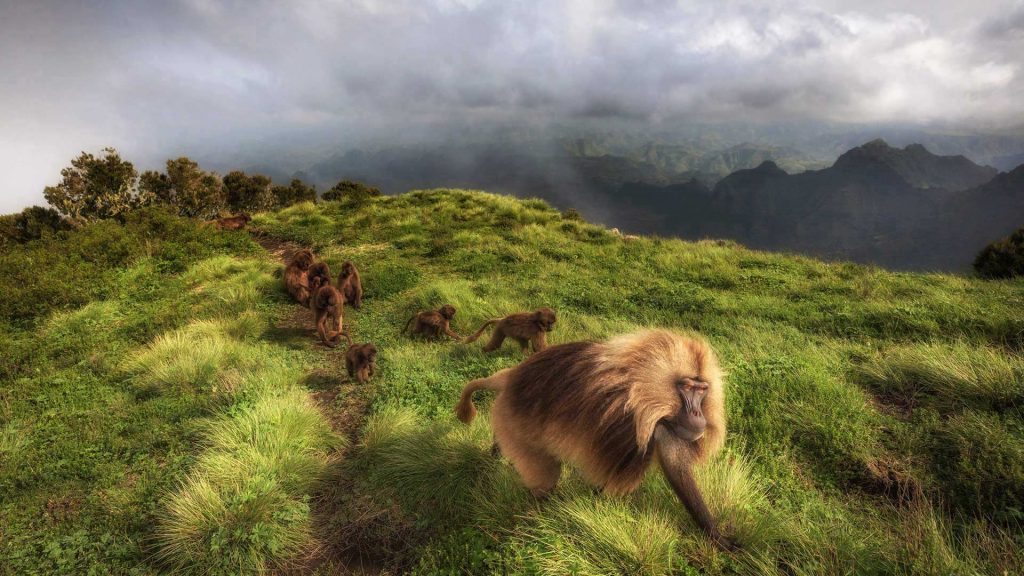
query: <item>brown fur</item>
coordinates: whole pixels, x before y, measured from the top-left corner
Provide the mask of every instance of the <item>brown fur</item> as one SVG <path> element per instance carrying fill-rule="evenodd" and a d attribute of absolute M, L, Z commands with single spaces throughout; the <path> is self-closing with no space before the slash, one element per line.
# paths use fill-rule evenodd
<path fill-rule="evenodd" d="M 495 325 L 491 339 L 484 347 L 484 351 L 491 351 L 500 347 L 506 338 L 511 338 L 518 342 L 523 352 L 527 351 L 528 344 L 532 345 L 533 351 L 537 352 L 547 347 L 546 334 L 552 330 L 557 320 L 555 311 L 545 307 L 532 312 L 517 313 L 498 319 L 491 319 L 484 323 L 478 331 L 466 339 L 467 344 L 473 342 L 481 336 L 488 326 Z"/>
<path fill-rule="evenodd" d="M 330 274 L 326 263 L 318 262 L 309 268 L 309 282 L 312 295 L 309 300 L 309 304 L 314 313 L 317 333 L 324 344 L 331 347 L 335 347 L 343 332 L 343 316 L 344 296 L 335 287 L 330 284 Z"/>
<path fill-rule="evenodd" d="M 308 271 L 314 260 L 313 253 L 306 248 L 295 253 L 286 267 L 283 276 L 286 291 L 303 306 L 308 306 L 311 292 L 309 288 L 308 277 Z"/>
<path fill-rule="evenodd" d="M 411 334 L 420 335 L 429 339 L 435 339 L 444 334 L 459 341 L 461 337 L 450 328 L 450 322 L 456 313 L 456 309 L 450 305 L 446 304 L 435 310 L 420 312 L 410 318 L 403 329 L 403 333 L 409 330 L 410 325 L 414 325 Z"/>
<path fill-rule="evenodd" d="M 677 494 L 701 526 L 722 545 L 730 545 L 718 533 L 689 471 L 692 464 L 702 462 L 721 448 L 725 437 L 724 392 L 718 362 L 712 350 L 704 343 L 662 329 L 624 335 L 602 343 L 578 342 L 553 346 L 531 356 L 521 364 L 467 384 L 455 411 L 462 422 L 471 422 L 476 413 L 471 397 L 476 390 L 489 389 L 499 392 L 491 410 L 491 422 L 497 446 L 511 461 L 525 484 L 537 496 L 545 496 L 556 486 L 563 460 L 575 464 L 590 483 L 612 494 L 633 492 L 656 455 Z M 676 386 L 682 378 L 693 378 L 709 384 L 702 408 L 707 421 L 703 436 L 693 442 L 676 437 L 670 425 L 678 419 L 684 402 Z"/>
<path fill-rule="evenodd" d="M 239 230 L 244 228 L 252 219 L 247 213 L 241 213 L 231 217 L 217 219 L 214 223 L 214 227 L 223 230 Z"/>
<path fill-rule="evenodd" d="M 356 344 L 352 344 L 349 338 L 349 347 L 346 353 L 346 369 L 350 378 L 354 378 L 361 384 L 367 382 L 374 374 L 376 370 L 376 363 L 377 349 L 372 343 Z"/>
<path fill-rule="evenodd" d="M 326 263 L 321 261 L 313 264 L 307 269 L 307 282 L 311 295 L 316 293 L 322 287 L 331 284 L 331 273 L 329 267 Z"/>
<path fill-rule="evenodd" d="M 358 270 L 350 260 L 343 263 L 339 276 L 337 287 L 345 297 L 347 303 L 351 304 L 356 310 L 360 309 L 363 295 L 363 290 Z"/>

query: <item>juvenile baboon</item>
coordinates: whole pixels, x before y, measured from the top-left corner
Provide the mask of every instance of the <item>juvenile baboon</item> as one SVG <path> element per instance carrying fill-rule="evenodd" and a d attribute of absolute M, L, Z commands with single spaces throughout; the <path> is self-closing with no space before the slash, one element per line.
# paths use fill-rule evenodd
<path fill-rule="evenodd" d="M 497 449 L 510 460 L 527 488 L 537 497 L 545 497 L 555 488 L 563 460 L 577 466 L 589 483 L 612 494 L 628 494 L 639 485 L 652 460 L 657 457 L 667 481 L 698 525 L 719 545 L 731 549 L 734 544 L 719 533 L 693 477 L 691 465 L 702 462 L 721 448 L 725 437 L 724 392 L 717 357 L 706 343 L 664 330 L 653 330 L 624 335 L 605 342 L 578 342 L 552 346 L 531 356 L 519 365 L 466 384 L 455 412 L 461 421 L 469 423 L 477 413 L 471 397 L 476 390 L 486 389 L 498 392 L 491 409 L 491 421 Z"/>
<path fill-rule="evenodd" d="M 344 296 L 333 286 L 329 283 L 323 284 L 320 278 L 311 279 L 311 286 L 317 286 L 310 299 L 310 308 L 314 311 L 316 329 L 321 341 L 329 347 L 335 347 L 343 333 L 343 316 Z"/>
<path fill-rule="evenodd" d="M 314 312 L 316 329 L 321 340 L 326 346 L 335 347 L 343 331 L 343 314 L 344 296 L 331 283 L 329 266 L 324 262 L 318 262 L 309 267 L 307 277 L 311 296 L 309 300 L 309 307 Z"/>
<path fill-rule="evenodd" d="M 313 263 L 314 257 L 312 253 L 309 249 L 302 249 L 295 253 L 286 267 L 283 276 L 286 291 L 296 299 L 302 306 L 309 306 L 310 291 L 307 277 L 309 268 Z"/>
<path fill-rule="evenodd" d="M 462 338 L 450 328 L 450 322 L 456 313 L 456 309 L 453 306 L 446 304 L 435 310 L 419 312 L 410 318 L 403 329 L 403 333 L 409 330 L 409 326 L 415 322 L 412 331 L 412 335 L 419 334 L 427 338 L 433 339 L 438 337 L 443 333 L 454 339 L 458 340 Z"/>
<path fill-rule="evenodd" d="M 484 347 L 484 351 L 491 351 L 500 347 L 506 337 L 516 340 L 521 347 L 523 352 L 526 352 L 528 343 L 532 345 L 534 352 L 542 350 L 547 346 L 546 333 L 552 331 L 557 320 L 555 310 L 544 307 L 532 312 L 517 313 L 501 318 L 491 319 L 484 323 L 479 330 L 467 339 L 467 343 L 473 342 L 479 338 L 488 326 L 496 324 L 491 339 Z"/>
<path fill-rule="evenodd" d="M 239 230 L 244 228 L 252 219 L 247 213 L 241 213 L 231 217 L 217 219 L 214 223 L 215 227 L 222 230 Z"/>
<path fill-rule="evenodd" d="M 323 261 L 311 265 L 307 271 L 307 282 L 311 294 L 315 294 L 321 286 L 329 285 L 331 282 L 329 266 Z"/>
<path fill-rule="evenodd" d="M 346 336 L 349 342 L 349 347 L 346 353 L 346 369 L 350 378 L 355 378 L 358 382 L 362 384 L 368 381 L 374 374 L 376 370 L 376 364 L 377 348 L 371 343 L 353 344 L 350 337 Z"/>
<path fill-rule="evenodd" d="M 337 287 L 345 297 L 347 303 L 351 304 L 356 310 L 360 309 L 363 295 L 363 291 L 358 270 L 350 260 L 343 263 L 339 276 Z"/>

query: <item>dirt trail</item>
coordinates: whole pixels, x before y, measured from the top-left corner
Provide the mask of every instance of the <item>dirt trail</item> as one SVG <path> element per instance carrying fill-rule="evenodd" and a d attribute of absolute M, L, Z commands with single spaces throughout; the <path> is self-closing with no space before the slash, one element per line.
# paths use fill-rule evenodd
<path fill-rule="evenodd" d="M 347 440 L 348 447 L 339 454 L 341 463 L 348 456 L 357 440 L 358 432 L 364 421 L 372 394 L 372 385 L 361 386 L 349 379 L 345 370 L 345 344 L 333 349 L 321 344 L 315 336 L 311 311 L 296 304 L 292 312 L 279 318 L 268 337 L 292 349 L 313 350 L 323 359 L 312 366 L 304 381 L 312 397 L 328 419 L 334 431 Z M 386 574 L 382 566 L 384 558 L 375 559 L 351 536 L 365 531 L 368 525 L 386 522 L 387 518 L 368 518 L 357 513 L 353 522 L 351 513 L 341 506 L 352 507 L 353 499 L 349 489 L 353 484 L 341 466 L 335 466 L 318 494 L 314 495 L 312 506 L 314 530 L 318 543 L 314 549 L 283 574 L 308 574 L 315 571 L 325 574 L 355 574 L 359 575 Z M 266 235 L 254 233 L 252 237 L 283 265 L 303 246 Z"/>

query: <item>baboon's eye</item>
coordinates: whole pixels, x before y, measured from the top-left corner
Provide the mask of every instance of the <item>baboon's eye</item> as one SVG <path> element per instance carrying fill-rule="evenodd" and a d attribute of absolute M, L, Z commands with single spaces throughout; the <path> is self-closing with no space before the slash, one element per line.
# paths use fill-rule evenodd
<path fill-rule="evenodd" d="M 692 390 L 700 392 L 706 391 L 708 389 L 709 385 L 698 377 L 682 377 L 677 382 L 677 386 L 682 390 Z"/>

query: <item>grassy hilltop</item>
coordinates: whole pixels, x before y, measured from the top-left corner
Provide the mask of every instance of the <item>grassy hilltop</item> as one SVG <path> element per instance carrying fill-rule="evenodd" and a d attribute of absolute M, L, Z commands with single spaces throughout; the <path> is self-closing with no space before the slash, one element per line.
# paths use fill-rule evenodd
<path fill-rule="evenodd" d="M 150 210 L 122 225 L 106 222 L 0 253 L 0 287 L 9 297 L 0 313 L 0 573 L 119 573 L 285 571 L 330 573 L 343 564 L 371 573 L 660 574 L 1011 574 L 1024 564 L 1024 282 L 904 273 L 747 250 L 730 242 L 623 238 L 534 201 L 456 190 L 436 190 L 350 202 L 307 203 L 255 217 L 259 245 L 245 233 L 219 232 Z M 624 499 L 596 495 L 568 470 L 551 500 L 536 504 L 521 487 L 507 462 L 491 458 L 485 394 L 480 419 L 467 428 L 451 412 L 463 384 L 523 359 L 514 344 L 488 355 L 476 344 L 415 341 L 398 333 L 410 314 L 445 303 L 456 305 L 455 330 L 467 334 L 487 318 L 546 305 L 559 311 L 553 343 L 606 337 L 647 325 L 701 333 L 715 346 L 726 370 L 729 436 L 724 454 L 701 470 L 699 479 L 713 513 L 743 546 L 739 553 L 720 553 L 701 536 L 659 475 L 650 473 L 639 491 Z M 366 294 L 363 310 L 344 313 L 355 339 L 379 346 L 379 373 L 363 388 L 347 382 L 338 354 L 315 343 L 310 313 L 291 303 L 279 284 L 280 252 L 309 246 L 336 271 L 349 258 L 360 267 Z"/>

